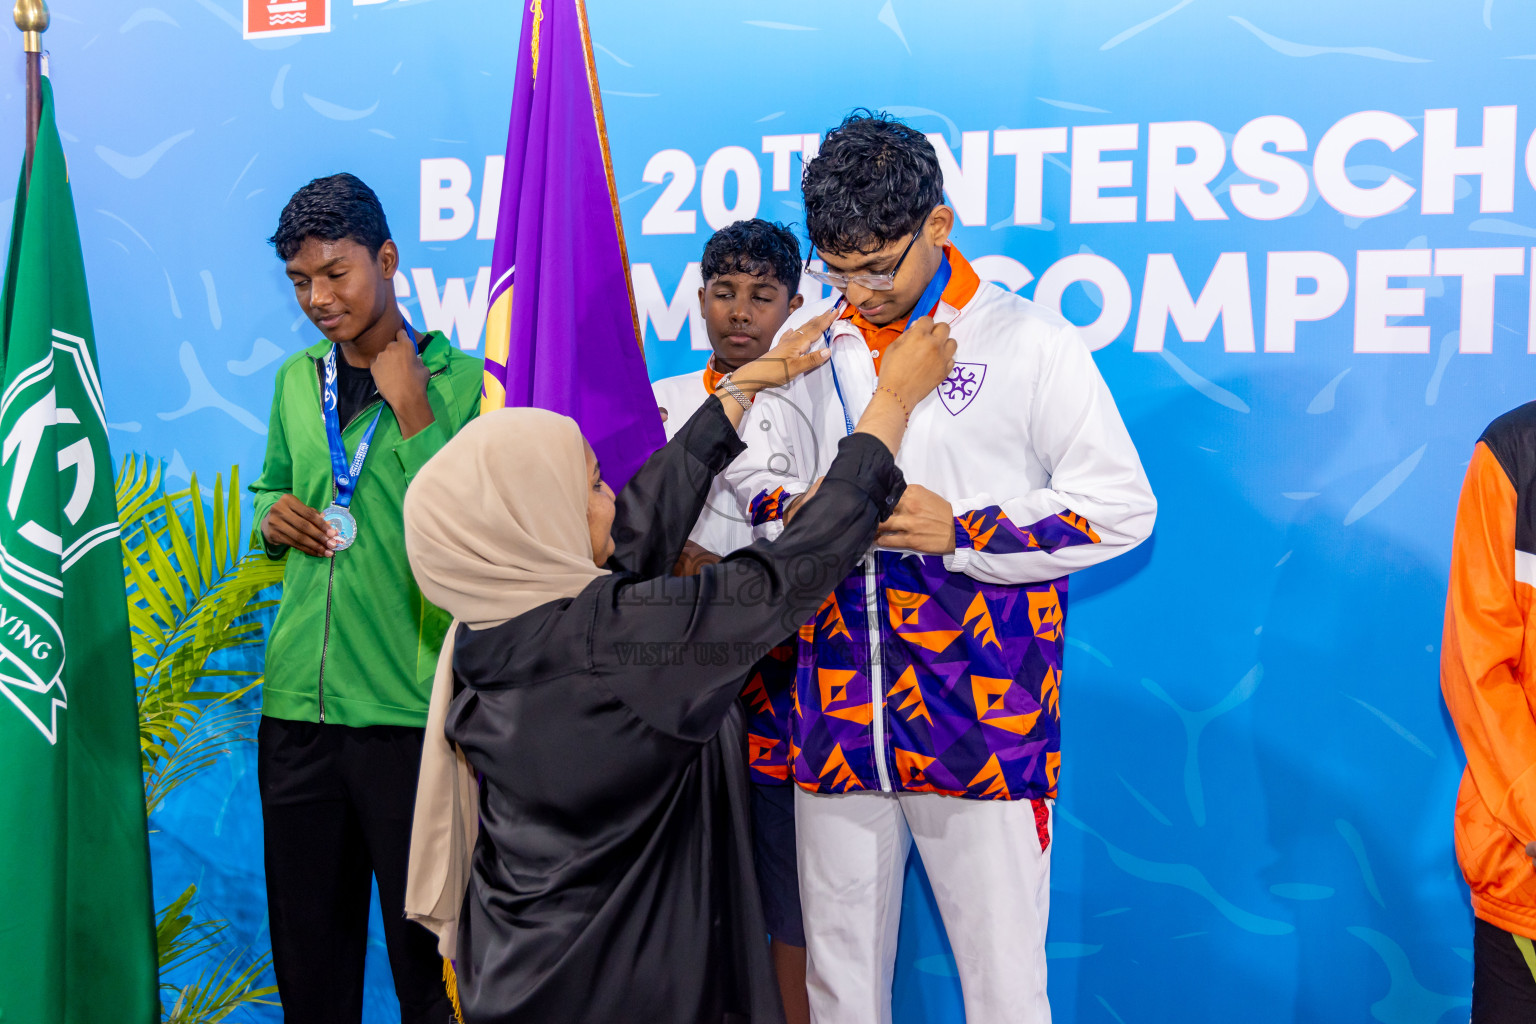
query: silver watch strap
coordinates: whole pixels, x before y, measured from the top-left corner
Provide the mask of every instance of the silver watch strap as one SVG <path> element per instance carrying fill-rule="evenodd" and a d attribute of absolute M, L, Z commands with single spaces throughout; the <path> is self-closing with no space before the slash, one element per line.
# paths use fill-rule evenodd
<path fill-rule="evenodd" d="M 752 403 L 750 398 L 732 381 L 731 376 L 727 374 L 721 378 L 719 385 L 739 403 L 744 410 L 750 410 Z"/>

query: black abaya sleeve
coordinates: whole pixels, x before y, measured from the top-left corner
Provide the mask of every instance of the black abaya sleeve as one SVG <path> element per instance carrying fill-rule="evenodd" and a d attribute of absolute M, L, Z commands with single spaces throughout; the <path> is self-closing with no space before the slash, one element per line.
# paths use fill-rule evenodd
<path fill-rule="evenodd" d="M 692 577 L 659 576 L 648 580 L 615 579 L 596 602 L 591 632 L 590 671 L 649 725 L 670 735 L 701 742 L 714 734 L 759 650 L 779 641 L 808 619 L 872 546 L 878 522 L 890 514 L 906 485 L 889 449 L 871 435 L 853 434 L 845 439 L 815 498 L 807 501 L 777 541 L 758 541 Z"/>
<path fill-rule="evenodd" d="M 714 478 L 746 447 L 725 414 L 718 398 L 712 396 L 700 407 L 676 435 L 646 461 L 617 496 L 614 526 L 615 552 L 608 567 L 643 578 L 663 575 L 671 571 L 702 510 Z"/>

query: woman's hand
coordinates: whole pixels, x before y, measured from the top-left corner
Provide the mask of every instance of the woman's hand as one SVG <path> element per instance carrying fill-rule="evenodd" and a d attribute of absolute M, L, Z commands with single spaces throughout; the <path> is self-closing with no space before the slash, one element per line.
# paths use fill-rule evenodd
<path fill-rule="evenodd" d="M 796 378 L 824 363 L 831 353 L 826 349 L 808 352 L 810 348 L 835 321 L 839 311 L 834 307 L 811 319 L 799 328 L 782 336 L 776 345 L 762 356 L 730 374 L 732 382 L 750 396 L 768 388 L 784 386 Z"/>
<path fill-rule="evenodd" d="M 930 317 L 922 317 L 886 349 L 882 362 L 878 385 L 895 391 L 908 412 L 938 386 L 953 370 L 956 341 L 950 338 L 948 324 L 935 324 Z"/>
<path fill-rule="evenodd" d="M 936 323 L 924 316 L 887 348 L 884 355 L 876 391 L 861 417 L 855 432 L 871 434 L 881 440 L 894 455 L 899 449 L 911 411 L 948 376 L 953 368 L 956 343 L 949 335 L 948 325 Z"/>
<path fill-rule="evenodd" d="M 831 354 L 828 348 L 809 353 L 808 349 L 835 320 L 838 311 L 835 307 L 809 321 L 798 329 L 785 334 L 775 346 L 762 356 L 728 375 L 731 382 L 750 399 L 762 390 L 783 386 L 803 374 L 825 363 Z M 732 425 L 739 428 L 747 410 L 723 385 L 714 392 Z"/>

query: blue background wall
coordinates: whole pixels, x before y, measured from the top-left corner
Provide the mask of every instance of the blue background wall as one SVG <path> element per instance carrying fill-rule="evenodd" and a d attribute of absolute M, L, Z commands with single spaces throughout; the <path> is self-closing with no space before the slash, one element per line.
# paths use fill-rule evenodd
<path fill-rule="evenodd" d="M 658 151 L 681 149 L 701 171 L 720 148 L 745 146 L 759 165 L 762 216 L 801 221 L 795 190 L 775 191 L 762 136 L 821 132 L 857 104 L 891 109 L 962 150 L 961 134 L 1011 128 L 1139 124 L 1132 171 L 1135 223 L 1072 223 L 1068 153 L 1046 160 L 1041 224 L 1013 225 L 1014 159 L 991 155 L 983 218 L 955 234 L 967 256 L 1007 255 L 1037 277 L 1062 257 L 1089 252 L 1114 263 L 1138 305 L 1148 253 L 1173 253 L 1196 293 L 1221 252 L 1247 252 L 1259 352 L 1226 351 L 1222 326 L 1198 344 L 1169 328 L 1164 351 L 1132 351 L 1135 318 L 1097 354 L 1162 502 L 1156 534 L 1140 551 L 1074 580 L 1050 946 L 1052 999 L 1059 1021 L 1307 1020 L 1428 1024 L 1467 1017 L 1472 919 L 1450 846 L 1452 800 L 1462 761 L 1436 688 L 1440 625 L 1456 492 L 1475 437 L 1491 417 L 1531 397 L 1526 275 L 1498 279 L 1492 354 L 1462 354 L 1458 277 L 1392 281 L 1425 290 L 1425 312 L 1396 322 L 1430 328 L 1426 354 L 1359 354 L 1353 349 L 1357 250 L 1523 247 L 1536 235 L 1536 192 L 1518 158 L 1513 211 L 1480 210 L 1484 181 L 1461 178 L 1453 213 L 1422 214 L 1419 194 L 1388 216 L 1355 220 L 1313 192 L 1294 216 L 1262 222 L 1237 213 L 1227 188 L 1248 181 L 1228 159 L 1211 186 L 1228 219 L 1146 223 L 1148 124 L 1200 120 L 1231 137 L 1255 116 L 1285 114 L 1306 129 L 1305 167 L 1325 130 L 1353 111 L 1389 110 L 1422 131 L 1426 108 L 1459 108 L 1462 145 L 1478 143 L 1483 106 L 1519 103 L 1536 67 L 1536 9 L 1507 0 L 1300 2 L 1129 0 L 1047 4 L 901 1 L 589 3 L 631 260 L 655 276 L 646 347 L 653 378 L 699 367 L 676 291 L 709 232 L 697 186 L 680 207 L 699 212 L 693 234 L 643 234 L 641 222 L 664 188 L 641 179 Z M 403 303 L 418 324 L 453 325 L 459 344 L 478 348 L 473 286 L 491 248 L 465 220 L 461 239 L 422 239 L 447 212 L 422 208 L 422 160 L 460 159 L 471 177 L 463 193 L 478 217 L 486 157 L 502 152 L 520 5 L 484 0 L 335 0 L 331 34 L 244 42 L 236 0 L 57 0 L 47 43 L 83 234 L 115 448 L 166 457 L 173 473 L 258 470 L 276 362 L 313 338 L 265 241 L 288 194 L 312 176 L 349 168 L 380 192 L 404 254 Z M 153 843 L 161 902 L 194 880 L 244 944 L 265 945 L 253 748 L 247 746 L 164 808 Z M 1294 353 L 1264 352 L 1265 254 L 1289 249 L 1331 252 L 1347 269 L 1352 290 L 1336 315 L 1299 327 Z M 896 991 L 900 1021 L 962 1020 L 952 963 L 924 892 L 910 888 Z M 1421 184 L 1424 147 L 1414 138 L 1396 151 L 1367 141 L 1348 160 L 1353 182 Z M 3 77 L 8 124 L 0 167 L 18 166 L 22 120 L 19 58 Z M 1105 295 L 1079 283 L 1062 298 L 1069 317 L 1094 321 Z M 390 1019 L 382 946 L 371 967 L 370 1021 Z M 1528 106 L 1517 129 L 1520 157 L 1536 120 Z M 734 182 L 713 198 L 739 202 Z"/>

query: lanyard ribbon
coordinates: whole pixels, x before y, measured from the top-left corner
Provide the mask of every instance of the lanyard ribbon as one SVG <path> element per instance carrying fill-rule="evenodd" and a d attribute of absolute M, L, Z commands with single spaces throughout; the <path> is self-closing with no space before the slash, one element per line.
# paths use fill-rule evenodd
<path fill-rule="evenodd" d="M 324 418 L 332 467 L 335 492 L 334 503 L 344 508 L 349 506 L 355 489 L 358 477 L 368 453 L 373 436 L 383 412 L 383 402 L 369 424 L 350 464 L 347 460 L 338 412 L 336 349 L 334 345 L 326 355 L 324 364 L 325 380 L 323 403 Z"/>
<path fill-rule="evenodd" d="M 950 280 L 952 273 L 950 262 L 947 257 L 942 259 L 939 267 L 910 314 L 904 327 L 904 331 L 911 328 L 916 319 L 935 314 L 943 292 Z"/>
<path fill-rule="evenodd" d="M 333 344 L 324 361 L 323 412 L 332 467 L 335 493 L 334 503 L 343 508 L 349 507 L 358 479 L 384 408 L 383 402 L 366 429 L 363 437 L 351 461 L 347 461 L 338 411 L 337 368 L 337 346 Z M 407 323 L 404 328 L 412 342 L 419 344 L 419 335 Z"/>
<path fill-rule="evenodd" d="M 941 297 L 951 278 L 952 268 L 946 255 L 905 322 L 903 331 L 910 330 L 916 319 L 936 313 Z M 846 433 L 851 435 L 854 431 L 854 424 L 841 388 L 834 361 L 830 358 L 827 364 L 832 374 L 833 382 L 843 410 Z M 830 325 L 823 337 L 830 349 L 832 329 Z M 846 300 L 840 297 L 838 305 L 842 305 Z"/>

